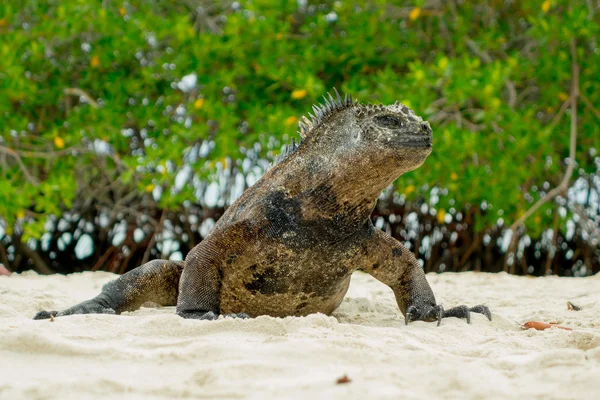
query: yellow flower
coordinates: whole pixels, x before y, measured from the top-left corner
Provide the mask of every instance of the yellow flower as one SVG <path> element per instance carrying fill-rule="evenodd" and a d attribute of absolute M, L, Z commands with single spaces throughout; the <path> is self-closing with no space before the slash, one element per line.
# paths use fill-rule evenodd
<path fill-rule="evenodd" d="M 560 100 L 564 102 L 568 100 L 569 96 L 567 93 L 561 92 L 558 95 L 559 100 Z"/>
<path fill-rule="evenodd" d="M 159 168 L 158 169 L 162 175 L 166 175 L 168 173 L 167 168 L 167 163 L 164 161 L 163 161 L 159 164 Z"/>
<path fill-rule="evenodd" d="M 436 217 L 439 224 L 442 224 L 444 221 L 444 217 L 445 219 L 446 212 L 444 209 L 440 209 L 437 213 Z"/>
<path fill-rule="evenodd" d="M 65 144 L 64 139 L 58 136 L 57 135 L 54 139 L 54 143 L 56 147 L 60 149 L 64 148 Z"/>
<path fill-rule="evenodd" d="M 122 6 L 119 10 L 120 15 L 123 16 L 126 14 L 126 9 L 123 7 Z"/>
<path fill-rule="evenodd" d="M 541 219 L 542 220 L 540 216 L 535 216 L 534 218 L 534 222 L 537 224 L 541 223 Z"/>
<path fill-rule="evenodd" d="M 94 55 L 91 60 L 90 62 L 90 66 L 93 68 L 95 68 L 99 67 L 100 63 L 100 60 L 98 55 Z"/>
<path fill-rule="evenodd" d="M 406 188 L 404 192 L 405 195 L 408 195 L 415 191 L 415 187 L 414 185 L 410 185 L 407 187 Z"/>
<path fill-rule="evenodd" d="M 458 175 L 454 172 L 452 172 L 450 176 L 451 180 L 455 181 L 456 180 L 458 179 Z"/>
<path fill-rule="evenodd" d="M 202 108 L 204 101 L 204 99 L 200 98 L 194 102 L 194 107 L 195 109 L 199 109 Z"/>
<path fill-rule="evenodd" d="M 491 105 L 493 108 L 497 108 L 501 106 L 502 103 L 500 99 L 498 98 L 493 98 L 491 101 Z"/>
<path fill-rule="evenodd" d="M 286 119 L 285 124 L 286 126 L 290 126 L 294 124 L 298 121 L 297 117 L 293 116 L 291 116 Z"/>
<path fill-rule="evenodd" d="M 421 8 L 419 7 L 415 7 L 417 8 L 412 9 L 410 13 L 409 14 L 409 18 L 411 21 L 415 21 L 421 14 Z"/>
<path fill-rule="evenodd" d="M 281 33 L 277 33 L 276 35 L 276 39 L 279 40 L 283 39 L 284 35 Z"/>
<path fill-rule="evenodd" d="M 145 188 L 144 190 L 148 193 L 151 193 L 154 189 L 154 184 L 148 184 Z"/>
<path fill-rule="evenodd" d="M 551 1 L 549 0 L 547 0 L 543 2 L 541 7 L 543 12 L 546 13 L 548 12 L 551 6 Z"/>
<path fill-rule="evenodd" d="M 307 94 L 307 90 L 303 89 L 297 89 L 293 91 L 291 95 L 292 99 L 299 99 L 304 98 Z"/>
<path fill-rule="evenodd" d="M 25 210 L 19 210 L 16 214 L 17 219 L 22 219 L 24 218 L 26 214 L 25 215 Z"/>
<path fill-rule="evenodd" d="M 448 58 L 444 56 L 438 62 L 438 67 L 441 69 L 446 69 L 449 63 L 449 62 Z"/>

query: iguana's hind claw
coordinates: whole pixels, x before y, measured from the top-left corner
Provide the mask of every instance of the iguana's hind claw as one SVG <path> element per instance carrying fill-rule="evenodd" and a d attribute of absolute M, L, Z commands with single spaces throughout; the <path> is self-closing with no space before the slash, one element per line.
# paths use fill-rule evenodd
<path fill-rule="evenodd" d="M 116 314 L 115 310 L 108 305 L 105 300 L 97 298 L 88 300 L 78 304 L 70 308 L 60 311 L 41 311 L 36 314 L 33 319 L 35 320 L 48 319 L 51 317 L 58 317 L 77 314 Z"/>
<path fill-rule="evenodd" d="M 35 320 L 49 319 L 51 317 L 56 317 L 58 313 L 58 311 L 49 311 L 51 312 L 45 311 L 40 311 L 32 318 Z"/>
<path fill-rule="evenodd" d="M 185 319 L 211 320 L 216 320 L 218 317 L 220 315 L 212 311 L 185 311 L 183 312 L 176 312 L 178 313 L 176 314 Z"/>
<path fill-rule="evenodd" d="M 184 312 L 178 312 L 177 314 L 182 317 L 186 319 L 212 320 L 218 319 L 219 315 L 223 315 L 225 317 L 237 318 L 241 319 L 245 319 L 252 318 L 248 314 L 244 313 L 237 313 L 219 314 L 212 311 L 186 311 Z"/>
<path fill-rule="evenodd" d="M 239 319 L 247 319 L 251 318 L 248 314 L 244 313 L 230 313 L 228 314 L 222 314 L 226 317 L 229 317 Z"/>

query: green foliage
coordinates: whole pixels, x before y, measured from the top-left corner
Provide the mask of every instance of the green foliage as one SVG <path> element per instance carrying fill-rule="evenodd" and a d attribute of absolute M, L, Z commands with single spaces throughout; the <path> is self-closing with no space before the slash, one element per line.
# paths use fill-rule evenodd
<path fill-rule="evenodd" d="M 506 221 L 513 221 L 539 197 L 537 190 L 547 181 L 554 187 L 561 179 L 569 147 L 569 113 L 556 124 L 551 123 L 569 94 L 572 61 L 568 43 L 575 38 L 580 69 L 580 90 L 592 104 L 600 104 L 599 18 L 582 2 L 532 0 L 525 2 L 480 1 L 466 2 L 439 2 L 429 9 L 426 2 L 400 2 L 396 6 L 380 0 L 349 2 L 312 2 L 300 7 L 297 2 L 256 0 L 251 2 L 131 1 L 10 1 L 0 4 L 0 124 L 2 131 L 0 162 L 0 211 L 9 233 L 17 220 L 26 217 L 25 234 L 38 238 L 49 215 L 60 215 L 91 196 L 105 196 L 108 208 L 115 190 L 137 192 L 142 197 L 160 187 L 159 207 L 176 210 L 186 201 L 197 202 L 192 186 L 175 188 L 175 178 L 187 162 L 200 180 L 215 179 L 216 166 L 237 165 L 256 141 L 262 144 L 260 156 L 271 157 L 296 131 L 296 119 L 333 86 L 364 102 L 404 102 L 433 123 L 435 150 L 423 167 L 397 181 L 397 190 L 409 197 L 426 196 L 433 186 L 448 188 L 436 207 L 446 210 L 487 202 L 492 208 L 476 220 L 481 228 L 493 225 L 501 212 Z M 579 101 L 577 160 L 583 171 L 592 172 L 596 167 L 587 149 L 600 146 L 600 121 Z M 553 218 L 549 206 L 535 214 L 539 219 L 528 227 L 551 224 Z M 189 155 L 204 142 L 212 142 L 211 151 L 196 158 Z M 183 91 L 182 78 L 195 73 L 197 84 Z M 97 151 L 108 143 L 111 152 Z"/>

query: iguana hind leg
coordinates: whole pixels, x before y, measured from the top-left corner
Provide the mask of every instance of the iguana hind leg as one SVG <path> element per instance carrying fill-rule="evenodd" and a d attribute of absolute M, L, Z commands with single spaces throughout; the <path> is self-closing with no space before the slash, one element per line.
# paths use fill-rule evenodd
<path fill-rule="evenodd" d="M 181 292 L 177 301 L 177 315 L 187 319 L 215 320 L 220 316 L 220 299 L 222 283 L 222 263 L 228 261 L 233 262 L 248 244 L 253 234 L 246 223 L 238 223 L 230 226 L 226 229 L 220 231 L 216 226 L 210 236 L 195 247 L 189 252 L 185 260 L 185 267 L 181 278 L 180 287 Z M 236 318 L 249 318 L 248 314 L 242 312 L 223 315 Z"/>
<path fill-rule="evenodd" d="M 179 282 L 183 268 L 183 262 L 179 262 L 164 260 L 153 260 L 128 272 L 117 279 L 106 284 L 99 295 L 92 299 L 85 301 L 65 310 L 59 311 L 39 311 L 33 319 L 39 319 L 76 314 L 91 314 L 95 313 L 118 314 L 123 312 L 136 310 L 146 302 L 152 302 L 162 306 L 173 306 L 177 304 Z"/>
<path fill-rule="evenodd" d="M 483 314 L 490 320 L 492 319 L 491 313 L 487 306 L 481 305 L 471 307 L 459 306 L 446 310 L 436 303 L 435 297 L 426 279 L 425 274 L 412 253 L 407 250 L 402 244 L 382 231 L 369 226 L 369 236 L 364 243 L 363 252 L 362 269 L 391 288 L 395 295 L 399 307 L 405 318 L 406 323 L 417 320 L 436 321 L 440 324 L 442 318 L 451 317 L 465 318 L 470 324 L 470 316 L 471 312 Z"/>

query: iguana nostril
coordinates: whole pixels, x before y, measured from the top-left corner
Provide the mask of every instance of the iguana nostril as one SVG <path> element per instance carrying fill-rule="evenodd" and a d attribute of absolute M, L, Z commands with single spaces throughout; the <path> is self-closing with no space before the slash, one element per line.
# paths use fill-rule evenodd
<path fill-rule="evenodd" d="M 421 124 L 421 131 L 426 134 L 429 135 L 433 134 L 432 133 L 432 131 L 429 125 L 429 123 L 425 122 Z"/>

